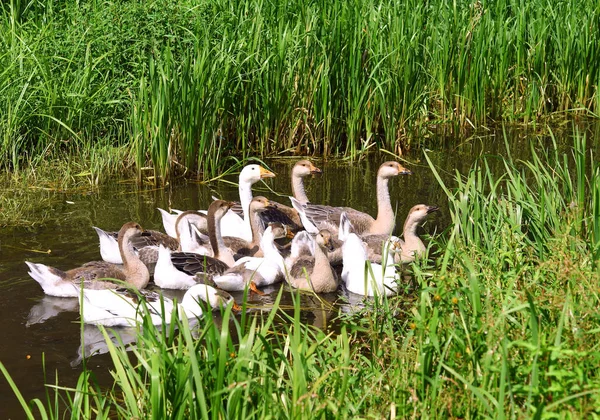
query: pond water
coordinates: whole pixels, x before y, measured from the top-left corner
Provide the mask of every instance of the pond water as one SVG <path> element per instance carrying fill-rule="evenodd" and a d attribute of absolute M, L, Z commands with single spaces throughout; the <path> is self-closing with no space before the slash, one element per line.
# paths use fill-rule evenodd
<path fill-rule="evenodd" d="M 210 186 L 190 182 L 161 189 L 143 188 L 129 182 L 109 185 L 96 190 L 65 193 L 43 193 L 47 206 L 40 211 L 45 218 L 42 224 L 31 229 L 0 229 L 0 307 L 3 322 L 0 326 L 0 358 L 26 399 L 44 398 L 44 383 L 55 383 L 56 374 L 62 386 L 73 386 L 81 370 L 80 330 L 77 300 L 45 297 L 40 287 L 27 273 L 26 260 L 66 269 L 78 266 L 88 261 L 100 259 L 97 236 L 92 226 L 116 231 L 126 221 L 137 221 L 146 229 L 162 229 L 160 215 L 156 207 L 185 209 L 206 208 L 214 194 L 226 199 L 237 199 L 237 186 L 218 181 Z M 357 162 L 311 160 L 324 171 L 322 175 L 306 179 L 307 193 L 312 202 L 354 207 L 372 214 L 376 214 L 375 183 L 376 171 L 381 162 L 394 159 L 387 155 L 371 155 L 367 159 Z M 441 232 L 450 222 L 447 206 L 447 200 L 420 152 L 406 156 L 405 166 L 415 173 L 411 176 L 401 176 L 390 181 L 390 191 L 393 205 L 397 207 L 396 234 L 400 232 L 406 214 L 413 205 L 421 203 L 440 206 L 440 210 L 431 217 L 423 229 L 427 233 Z M 467 141 L 456 147 L 445 147 L 443 139 L 439 141 L 440 148 L 428 154 L 450 187 L 455 171 L 466 173 L 475 158 L 483 153 L 504 154 L 503 136 L 499 133 L 474 141 Z M 266 160 L 278 177 L 254 186 L 254 195 L 264 195 L 285 204 L 289 203 L 287 196 L 291 193 L 289 177 L 291 168 L 297 158 Z M 332 310 L 324 310 L 318 300 L 305 295 L 302 299 L 303 321 L 326 329 L 330 319 L 335 317 L 344 300 L 334 293 L 327 299 L 335 303 Z M 4 378 L 0 378 L 0 412 L 3 418 L 20 418 L 22 414 L 17 401 Z M 110 373 L 111 363 L 108 355 L 96 355 L 87 360 L 101 384 L 112 384 Z M 530 149 L 528 136 L 518 134 L 510 137 L 512 157 L 527 157 Z M 268 290 L 265 296 L 251 295 L 250 304 L 267 308 L 279 291 L 281 285 Z M 96 328 L 85 328 L 86 343 L 92 350 L 103 342 Z M 282 304 L 291 304 L 287 291 Z M 226 179 L 235 182 L 237 174 Z"/>

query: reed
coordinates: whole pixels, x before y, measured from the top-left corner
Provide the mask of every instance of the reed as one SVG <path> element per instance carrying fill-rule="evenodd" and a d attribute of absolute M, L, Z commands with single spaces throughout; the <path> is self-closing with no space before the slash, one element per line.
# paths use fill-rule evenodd
<path fill-rule="evenodd" d="M 90 1 L 76 2 L 11 0 L 0 5 L 0 62 L 4 71 L 0 72 L 0 163 L 14 172 L 50 156 L 79 155 L 83 150 L 127 149 L 141 178 L 151 166 L 155 182 L 183 173 L 203 173 L 213 177 L 226 156 L 265 155 L 284 151 L 355 156 L 373 148 L 400 150 L 417 145 L 421 134 L 439 126 L 457 130 L 505 121 L 526 123 L 548 116 L 581 114 L 598 115 L 599 47 L 599 5 L 592 0 L 555 2 L 502 0 L 495 2 L 422 2 L 358 1 L 325 3 L 313 0 L 296 0 L 289 2 L 187 0 L 175 3 L 164 0 L 136 3 Z"/>

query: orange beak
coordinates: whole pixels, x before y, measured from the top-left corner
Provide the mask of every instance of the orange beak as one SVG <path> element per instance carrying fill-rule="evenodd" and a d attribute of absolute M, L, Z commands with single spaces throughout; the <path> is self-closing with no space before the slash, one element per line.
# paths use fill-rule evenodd
<path fill-rule="evenodd" d="M 267 178 L 271 178 L 276 176 L 274 173 L 266 169 L 261 166 L 260 169 L 260 178 L 262 179 Z"/>

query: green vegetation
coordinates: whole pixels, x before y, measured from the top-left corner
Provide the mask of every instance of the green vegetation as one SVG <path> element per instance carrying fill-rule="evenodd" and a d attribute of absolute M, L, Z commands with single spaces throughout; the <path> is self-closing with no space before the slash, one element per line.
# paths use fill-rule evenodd
<path fill-rule="evenodd" d="M 76 389 L 66 390 L 57 385 L 50 387 L 48 401 L 21 402 L 25 412 L 41 413 L 41 418 L 312 418 L 578 418 L 597 418 L 600 414 L 600 320 L 597 309 L 600 301 L 598 262 L 600 247 L 600 165 L 586 150 L 585 137 L 577 136 L 571 151 L 563 156 L 555 148 L 534 152 L 529 162 L 503 159 L 503 173 L 492 174 L 488 157 L 476 162 L 466 176 L 456 175 L 456 186 L 445 186 L 453 224 L 434 240 L 435 260 L 423 260 L 412 265 L 413 283 L 406 286 L 406 294 L 371 303 L 358 313 L 341 315 L 334 333 L 323 331 L 301 323 L 299 299 L 290 315 L 276 303 L 271 311 L 253 317 L 245 312 L 236 318 L 227 309 L 219 326 L 209 314 L 192 330 L 185 319 L 158 329 L 146 322 L 141 328 L 135 348 L 128 354 L 122 346 L 111 346 L 115 386 L 104 391 L 94 382 L 91 370 L 84 369 Z M 65 416 L 60 406 L 64 400 L 68 406 Z"/>
<path fill-rule="evenodd" d="M 499 122 L 528 122 L 559 113 L 598 115 L 598 83 L 600 79 L 600 4 L 591 0 L 550 2 L 546 1 L 365 1 L 331 2 L 296 0 L 286 2 L 203 0 L 125 2 L 119 1 L 10 0 L 0 6 L 0 167 L 13 171 L 35 167 L 50 157 L 74 156 L 95 181 L 117 170 L 136 170 L 140 179 L 149 176 L 145 168 L 152 168 L 155 183 L 181 172 L 217 175 L 226 156 L 291 152 L 355 155 L 374 146 L 392 151 L 414 146 L 424 133 L 441 128 L 455 130 Z"/>

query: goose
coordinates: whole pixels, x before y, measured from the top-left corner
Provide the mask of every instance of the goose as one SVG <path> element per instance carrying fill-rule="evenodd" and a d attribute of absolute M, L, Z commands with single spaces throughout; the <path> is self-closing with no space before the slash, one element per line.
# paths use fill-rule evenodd
<path fill-rule="evenodd" d="M 279 222 L 286 225 L 289 230 L 296 232 L 303 230 L 302 222 L 297 211 L 294 208 L 272 201 L 272 207 L 261 214 L 261 219 L 265 225 L 272 222 Z M 314 174 L 322 173 L 322 171 L 308 160 L 300 160 L 294 166 L 291 173 L 291 184 L 293 197 L 301 203 L 306 205 L 309 201 L 305 191 L 303 179 L 308 176 Z"/>
<path fill-rule="evenodd" d="M 160 245 L 158 249 L 158 258 L 154 273 L 154 280 L 157 285 L 164 288 L 185 289 L 194 285 L 197 281 L 194 276 L 198 273 L 203 273 L 209 277 L 223 273 L 234 264 L 233 254 L 230 249 L 225 246 L 220 232 L 221 226 L 221 220 L 233 203 L 221 200 L 216 200 L 209 206 L 207 218 L 210 242 L 213 249 L 213 257 L 196 253 L 179 251 L 173 252 Z"/>
<path fill-rule="evenodd" d="M 405 221 L 403 229 L 403 240 L 400 240 L 399 245 L 401 249 L 401 262 L 406 263 L 414 261 L 416 256 L 421 256 L 426 252 L 426 247 L 420 238 L 417 233 L 417 229 L 426 219 L 428 215 L 439 210 L 439 207 L 420 204 L 412 207 Z"/>
<path fill-rule="evenodd" d="M 320 230 L 315 225 L 306 215 L 305 210 L 305 206 L 293 197 L 289 197 L 292 203 L 293 207 L 297 210 L 302 221 L 302 223 L 308 233 L 315 235 L 319 234 Z M 342 243 L 335 237 L 331 236 L 331 245 L 327 253 L 328 258 L 331 265 L 336 266 L 342 264 L 343 257 L 342 256 Z M 325 230 L 330 233 L 329 229 L 323 229 Z"/>
<path fill-rule="evenodd" d="M 251 164 L 245 166 L 240 173 L 239 178 L 238 189 L 240 201 L 234 204 L 231 211 L 222 219 L 222 232 L 224 236 L 235 236 L 248 241 L 252 241 L 252 234 L 249 213 L 249 205 L 253 198 L 252 191 L 252 185 L 262 179 L 275 177 L 276 175 L 272 172 L 257 164 Z"/>
<path fill-rule="evenodd" d="M 263 257 L 244 257 L 238 260 L 233 267 L 221 276 L 214 277 L 213 280 L 218 287 L 232 291 L 243 290 L 248 283 L 254 283 L 249 286 L 254 290 L 254 286 L 258 287 L 262 287 L 274 284 L 283 280 L 284 266 L 282 257 L 274 241 L 275 238 L 283 234 L 285 230 L 282 226 L 278 226 L 272 224 L 267 227 L 260 241 L 260 246 L 263 253 Z"/>
<path fill-rule="evenodd" d="M 142 261 L 148 265 L 156 262 L 157 256 L 157 246 L 161 244 L 173 250 L 181 250 L 185 251 L 196 252 L 198 245 L 190 232 L 181 226 L 186 219 L 190 222 L 195 224 L 199 228 L 206 226 L 206 217 L 203 215 L 194 211 L 187 211 L 178 213 L 174 227 L 174 237 L 158 231 L 150 230 L 146 230 L 141 234 L 132 237 L 131 241 L 135 249 L 139 251 L 145 248 L 150 248 L 141 253 Z M 118 232 L 108 232 L 94 226 L 94 228 L 99 238 L 100 246 L 100 252 L 102 260 L 115 264 L 122 264 L 122 261 L 117 240 Z"/>
<path fill-rule="evenodd" d="M 403 231 L 403 240 L 394 236 L 389 237 L 385 235 L 369 235 L 361 237 L 367 246 L 368 254 L 368 259 L 372 262 L 381 263 L 382 255 L 382 246 L 389 238 L 401 252 L 394 252 L 394 259 L 395 263 L 408 263 L 414 261 L 416 256 L 420 256 L 425 253 L 426 247 L 420 238 L 417 233 L 417 229 L 426 219 L 429 214 L 439 210 L 438 206 L 430 206 L 423 204 L 418 204 L 411 208 L 405 220 Z"/>
<path fill-rule="evenodd" d="M 376 219 L 367 214 L 348 207 L 334 207 L 325 205 L 305 204 L 301 205 L 304 210 L 306 218 L 318 229 L 327 229 L 334 233 L 338 231 L 340 216 L 344 211 L 354 227 L 355 233 L 360 235 L 373 234 L 380 234 L 391 235 L 395 224 L 395 217 L 390 199 L 388 184 L 389 179 L 399 175 L 412 174 L 412 172 L 405 168 L 397 162 L 391 161 L 383 163 L 379 168 L 377 174 L 377 204 L 378 210 Z M 304 227 L 309 230 L 305 225 Z"/>
<path fill-rule="evenodd" d="M 262 256 L 262 252 L 260 249 L 260 243 L 261 235 L 259 225 L 259 216 L 270 208 L 273 208 L 269 200 L 262 196 L 257 196 L 252 199 L 249 206 L 249 216 L 252 235 L 251 241 L 247 241 L 241 238 L 233 236 L 223 236 L 223 244 L 232 251 L 234 258 L 240 258 L 244 256 Z"/>
<path fill-rule="evenodd" d="M 82 320 L 85 324 L 101 325 L 109 327 L 126 326 L 133 326 L 142 321 L 145 313 L 140 306 L 140 300 L 145 301 L 151 320 L 154 325 L 171 322 L 173 311 L 177 311 L 179 316 L 189 318 L 202 316 L 203 312 L 198 300 L 206 301 L 213 309 L 229 304 L 234 298 L 224 299 L 218 291 L 209 285 L 197 284 L 186 291 L 180 304 L 174 301 L 155 292 L 137 293 L 120 289 L 116 290 L 84 290 L 80 298 L 80 304 Z"/>
<path fill-rule="evenodd" d="M 79 293 L 79 285 L 84 288 L 95 289 L 117 288 L 116 284 L 104 279 L 115 279 L 123 281 L 135 289 L 142 289 L 146 287 L 150 277 L 148 269 L 136 254 L 130 241 L 132 237 L 143 232 L 141 226 L 134 222 L 127 222 L 120 230 L 118 234 L 118 242 L 123 264 L 122 268 L 104 261 L 89 262 L 80 267 L 64 271 L 42 264 L 25 261 L 31 271 L 27 273 L 39 283 L 47 295 L 62 297 L 77 297 Z"/>
<path fill-rule="evenodd" d="M 338 230 L 339 238 L 343 243 L 343 267 L 341 276 L 347 290 L 353 293 L 366 296 L 372 296 L 391 295 L 395 293 L 397 289 L 397 283 L 398 277 L 395 269 L 394 260 L 392 254 L 394 246 L 389 240 L 386 244 L 387 253 L 383 265 L 374 263 L 367 264 L 367 251 L 365 245 L 358 235 L 352 232 L 353 228 L 345 212 L 343 212 L 340 219 L 340 225 Z"/>
<path fill-rule="evenodd" d="M 293 250 L 291 258 L 287 260 L 289 282 L 292 287 L 304 290 L 310 290 L 316 293 L 330 293 L 336 291 L 338 286 L 337 279 L 332 269 L 327 256 L 327 249 L 330 245 L 331 236 L 330 232 L 326 230 L 321 230 L 314 239 L 306 232 L 299 232 L 294 239 L 297 245 Z"/>

